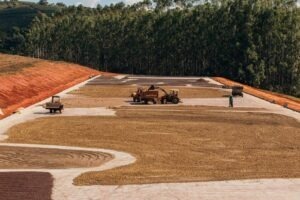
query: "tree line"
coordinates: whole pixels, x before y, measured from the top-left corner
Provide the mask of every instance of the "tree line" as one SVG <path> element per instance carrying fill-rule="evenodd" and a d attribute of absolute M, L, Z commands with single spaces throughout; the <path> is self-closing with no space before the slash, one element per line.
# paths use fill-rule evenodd
<path fill-rule="evenodd" d="M 130 6 L 120 3 L 110 6 L 93 8 L 77 7 L 68 7 L 52 16 L 42 15 L 34 20 L 26 35 L 26 41 L 22 53 L 35 57 L 48 59 L 69 61 L 89 66 L 99 70 L 123 73 L 161 75 L 186 76 L 222 76 L 254 86 L 293 95 L 300 97 L 300 12 L 295 0 L 217 0 L 199 3 L 187 0 L 147 0 Z"/>

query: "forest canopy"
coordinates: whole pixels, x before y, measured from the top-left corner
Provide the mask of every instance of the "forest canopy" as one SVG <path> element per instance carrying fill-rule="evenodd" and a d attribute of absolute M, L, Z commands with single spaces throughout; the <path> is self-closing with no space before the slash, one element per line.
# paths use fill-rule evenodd
<path fill-rule="evenodd" d="M 300 97 L 300 10 L 295 0 L 221 0 L 207 1 L 203 3 L 191 0 L 147 0 L 130 6 L 120 3 L 108 6 L 95 8 L 75 7 L 66 7 L 52 16 L 42 15 L 35 18 L 25 36 L 24 46 L 20 47 L 19 53 L 36 57 L 48 59 L 69 61 L 89 66 L 103 71 L 107 71 L 124 73 L 156 75 L 221 76 L 261 88 L 293 95 Z"/>

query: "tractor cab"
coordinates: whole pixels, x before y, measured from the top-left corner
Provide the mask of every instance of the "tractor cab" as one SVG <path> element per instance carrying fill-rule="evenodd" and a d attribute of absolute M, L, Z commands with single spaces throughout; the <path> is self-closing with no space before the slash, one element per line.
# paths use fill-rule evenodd
<path fill-rule="evenodd" d="M 51 102 L 54 103 L 60 103 L 61 102 L 60 97 L 61 96 L 52 96 L 52 98 Z"/>
<path fill-rule="evenodd" d="M 171 89 L 170 88 L 169 95 L 174 96 L 176 96 L 176 98 L 179 94 L 179 89 Z"/>

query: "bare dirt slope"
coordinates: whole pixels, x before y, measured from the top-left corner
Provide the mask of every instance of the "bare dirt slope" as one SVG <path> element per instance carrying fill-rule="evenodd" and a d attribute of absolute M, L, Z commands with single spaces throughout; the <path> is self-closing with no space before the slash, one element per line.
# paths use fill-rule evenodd
<path fill-rule="evenodd" d="M 0 115 L 0 119 L 10 114 L 21 107 L 25 107 L 48 97 L 87 79 L 93 75 L 99 74 L 99 72 L 79 65 L 62 62 L 57 62 L 10 55 L 0 54 L 0 108 L 1 110 Z"/>

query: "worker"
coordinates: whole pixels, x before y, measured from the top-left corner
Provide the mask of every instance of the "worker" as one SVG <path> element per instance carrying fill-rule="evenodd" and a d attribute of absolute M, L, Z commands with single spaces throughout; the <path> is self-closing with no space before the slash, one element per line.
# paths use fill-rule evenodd
<path fill-rule="evenodd" d="M 233 96 L 231 94 L 229 97 L 229 107 L 233 107 Z"/>

